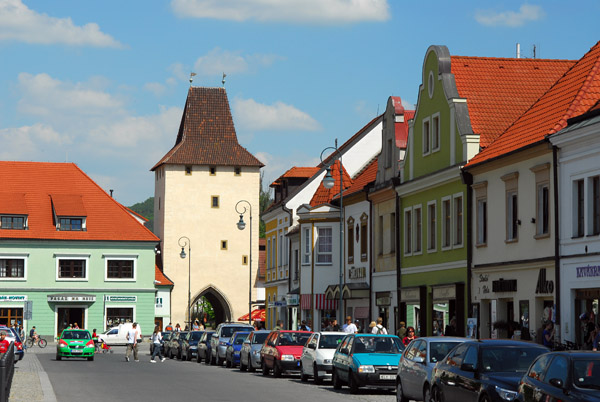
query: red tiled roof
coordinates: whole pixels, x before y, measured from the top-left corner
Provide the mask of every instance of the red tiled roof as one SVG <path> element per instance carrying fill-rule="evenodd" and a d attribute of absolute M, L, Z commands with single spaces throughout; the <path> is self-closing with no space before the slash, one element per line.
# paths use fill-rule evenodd
<path fill-rule="evenodd" d="M 163 286 L 167 285 L 169 286 L 173 286 L 174 284 L 159 268 L 156 264 L 155 266 L 155 277 L 156 285 Z"/>
<path fill-rule="evenodd" d="M 338 158 L 331 167 L 331 173 L 333 178 L 335 182 L 334 186 L 330 189 L 325 188 L 322 182 L 320 183 L 318 188 L 315 192 L 310 202 L 310 206 L 315 206 L 327 203 L 330 203 L 334 196 L 340 192 L 340 178 L 339 169 L 340 163 Z M 343 190 L 347 189 L 352 185 L 353 181 L 348 174 L 342 164 L 342 169 L 343 181 L 342 179 Z"/>
<path fill-rule="evenodd" d="M 175 145 L 151 170 L 154 170 L 163 164 L 219 165 L 234 166 L 251 166 L 260 167 L 265 166 L 261 162 L 243 147 L 238 142 L 226 92 L 224 88 L 190 87 Z"/>
<path fill-rule="evenodd" d="M 353 181 L 351 185 L 343 192 L 344 198 L 363 190 L 365 186 L 375 181 L 377 173 L 378 167 L 378 160 L 379 159 L 375 158 Z M 333 198 L 339 199 L 339 193 Z M 337 191 L 339 192 L 339 186 Z"/>
<path fill-rule="evenodd" d="M 576 62 L 571 60 L 565 60 L 498 58 L 451 56 L 451 71 L 455 77 L 456 85 L 459 95 L 467 100 L 470 120 L 473 132 L 480 135 L 480 146 L 485 149 L 496 137 L 502 133 L 562 76 Z"/>
<path fill-rule="evenodd" d="M 471 166 L 543 140 L 545 136 L 558 132 L 567 125 L 567 119 L 580 115 L 594 106 L 600 98 L 600 41 L 569 70 L 528 110 L 488 147 L 474 157 L 466 166 Z"/>
<path fill-rule="evenodd" d="M 404 122 L 395 122 L 395 131 L 396 147 L 400 149 L 407 149 L 407 143 L 409 127 L 408 126 L 408 121 L 414 118 L 415 112 L 414 110 L 405 110 L 403 114 L 404 116 Z"/>
<path fill-rule="evenodd" d="M 309 178 L 313 176 L 319 169 L 318 167 L 298 167 L 294 166 L 288 170 L 282 175 L 273 182 L 270 186 L 271 187 L 280 185 L 283 178 Z"/>
<path fill-rule="evenodd" d="M 148 222 L 149 220 L 149 219 L 136 212 L 129 208 L 125 206 L 123 206 L 124 208 L 128 210 L 128 212 L 134 215 L 145 222 Z"/>
<path fill-rule="evenodd" d="M 0 230 L 0 238 L 30 239 L 77 240 L 144 241 L 159 242 L 158 238 L 131 215 L 128 210 L 112 198 L 89 177 L 73 163 L 11 162 L 0 162 L 0 177 L 2 177 L 2 193 L 0 200 L 24 198 L 24 206 L 28 219 L 28 230 Z M 58 209 L 67 216 L 85 216 L 87 231 L 57 231 L 53 217 L 52 201 L 60 200 Z M 0 210 L 6 209 L 0 206 Z"/>
<path fill-rule="evenodd" d="M 20 215 L 26 215 L 28 212 L 27 207 L 25 201 L 25 194 L 21 193 L 0 193 L 0 213 Z"/>
<path fill-rule="evenodd" d="M 266 239 L 264 238 L 259 238 L 259 271 L 258 269 L 259 274 L 258 275 L 260 279 L 265 278 L 266 274 Z"/>

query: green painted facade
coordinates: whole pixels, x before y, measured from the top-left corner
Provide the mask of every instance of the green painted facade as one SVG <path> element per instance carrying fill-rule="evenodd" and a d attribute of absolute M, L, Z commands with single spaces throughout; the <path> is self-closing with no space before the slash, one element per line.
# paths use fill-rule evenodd
<path fill-rule="evenodd" d="M 84 309 L 84 323 L 78 322 L 79 326 L 91 330 L 95 328 L 101 333 L 107 326 L 106 308 L 126 308 L 132 312 L 133 320 L 139 323 L 145 335 L 151 333 L 154 327 L 155 305 L 155 265 L 154 242 L 49 241 L 39 240 L 11 240 L 5 239 L 1 242 L 0 257 L 5 258 L 23 258 L 25 262 L 25 278 L 13 280 L 4 279 L 0 281 L 0 308 L 23 309 L 25 299 L 32 302 L 32 320 L 24 320 L 24 326 L 27 331 L 35 324 L 37 333 L 49 338 L 56 335 L 58 328 L 58 309 L 71 308 Z M 60 258 L 86 259 L 87 279 L 58 279 L 58 262 Z M 134 261 L 134 279 L 112 280 L 106 278 L 107 259 L 130 259 Z M 49 301 L 49 295 L 55 295 L 56 301 Z M 10 296 L 25 296 L 13 301 Z M 94 301 L 84 301 L 91 295 Z"/>

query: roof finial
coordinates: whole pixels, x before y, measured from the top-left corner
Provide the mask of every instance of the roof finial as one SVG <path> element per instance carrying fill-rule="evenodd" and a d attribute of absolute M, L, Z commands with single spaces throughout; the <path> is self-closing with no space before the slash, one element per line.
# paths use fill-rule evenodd
<path fill-rule="evenodd" d="M 189 81 L 190 83 L 190 87 L 193 81 L 193 77 L 197 75 L 196 74 L 195 72 L 191 72 L 190 75 Z"/>
<path fill-rule="evenodd" d="M 227 74 L 223 72 L 222 79 L 222 84 L 224 88 L 225 85 L 225 81 L 226 83 L 225 77 L 226 79 Z"/>

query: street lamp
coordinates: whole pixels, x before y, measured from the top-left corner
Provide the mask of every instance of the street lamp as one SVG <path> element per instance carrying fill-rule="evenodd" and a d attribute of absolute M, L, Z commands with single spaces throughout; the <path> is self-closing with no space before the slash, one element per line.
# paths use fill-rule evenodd
<path fill-rule="evenodd" d="M 339 323 L 344 323 L 343 302 L 343 293 L 342 291 L 344 275 L 343 271 L 344 253 L 344 232 L 343 193 L 343 183 L 342 160 L 342 156 L 337 146 L 337 140 L 336 138 L 334 147 L 327 147 L 321 152 L 320 159 L 323 164 L 323 153 L 328 150 L 332 150 L 338 154 L 339 164 L 340 192 L 340 248 L 339 275 Z M 334 162 L 334 159 L 326 168 L 326 174 L 322 182 L 324 187 L 328 189 L 333 188 L 335 181 L 331 173 L 331 168 Z"/>
<path fill-rule="evenodd" d="M 189 257 L 188 260 L 188 305 L 187 309 L 188 315 L 188 328 L 192 329 L 191 328 L 191 311 L 190 313 L 191 305 L 191 243 L 189 238 L 183 235 L 178 241 L 178 243 L 181 248 L 180 257 L 185 260 L 186 254 L 184 249 L 187 245 Z"/>
<path fill-rule="evenodd" d="M 240 218 L 237 224 L 238 230 L 245 230 L 246 224 L 243 219 L 243 217 L 247 210 L 249 210 L 250 232 L 250 236 L 249 269 L 249 311 L 248 315 L 249 325 L 251 322 L 252 296 L 252 211 L 251 204 L 245 200 L 241 200 L 236 203 L 235 208 L 236 212 L 240 214 Z M 247 203 L 248 207 L 241 205 L 238 210 L 239 203 Z"/>

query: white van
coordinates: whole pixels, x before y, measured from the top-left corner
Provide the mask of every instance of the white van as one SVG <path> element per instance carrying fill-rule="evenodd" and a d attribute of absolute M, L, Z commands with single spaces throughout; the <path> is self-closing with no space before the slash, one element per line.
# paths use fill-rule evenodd
<path fill-rule="evenodd" d="M 119 324 L 119 326 L 110 328 L 102 334 L 98 334 L 98 342 L 103 341 L 108 345 L 125 345 L 127 342 L 127 335 L 128 331 L 132 329 L 133 323 L 125 323 L 123 324 Z M 138 323 L 137 328 L 141 337 L 141 327 Z"/>

